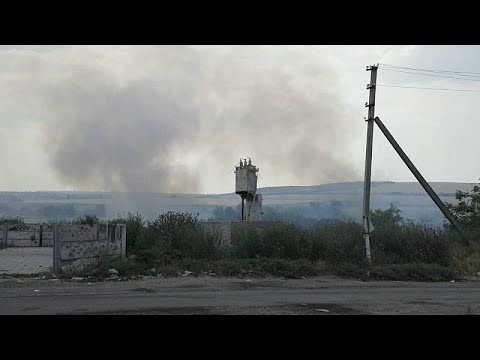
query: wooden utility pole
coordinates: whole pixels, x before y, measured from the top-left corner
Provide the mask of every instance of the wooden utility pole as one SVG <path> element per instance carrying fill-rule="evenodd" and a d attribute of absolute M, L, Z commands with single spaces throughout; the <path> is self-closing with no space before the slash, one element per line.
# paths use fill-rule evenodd
<path fill-rule="evenodd" d="M 378 65 L 373 65 L 371 66 L 367 66 L 366 70 L 371 72 L 370 84 L 366 85 L 369 90 L 369 102 L 365 104 L 368 107 L 367 130 L 366 159 L 365 164 L 364 191 L 363 208 L 363 219 L 364 237 L 367 261 L 371 264 L 370 237 L 370 222 L 369 218 L 370 206 L 371 170 L 372 157 L 373 141 L 375 98 L 376 84 Z"/>

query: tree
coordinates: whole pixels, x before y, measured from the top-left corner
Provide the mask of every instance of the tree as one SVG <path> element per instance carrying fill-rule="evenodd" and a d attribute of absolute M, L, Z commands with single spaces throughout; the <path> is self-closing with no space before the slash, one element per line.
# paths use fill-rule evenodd
<path fill-rule="evenodd" d="M 377 209 L 370 213 L 370 220 L 376 227 L 381 226 L 391 226 L 400 225 L 403 221 L 403 217 L 399 214 L 401 214 L 401 210 L 397 208 L 391 203 L 390 206 L 387 210 Z"/>
<path fill-rule="evenodd" d="M 456 191 L 455 198 L 458 202 L 457 204 L 445 203 L 448 209 L 449 209 L 459 222 L 462 225 L 466 227 L 480 227 L 480 187 L 476 184 L 471 191 L 466 191 L 466 192 L 459 190 Z"/>
<path fill-rule="evenodd" d="M 240 214 L 238 211 L 231 207 L 227 207 L 225 208 L 221 206 L 216 206 L 212 213 L 212 219 L 218 221 L 230 221 L 237 220 L 240 218 Z"/>

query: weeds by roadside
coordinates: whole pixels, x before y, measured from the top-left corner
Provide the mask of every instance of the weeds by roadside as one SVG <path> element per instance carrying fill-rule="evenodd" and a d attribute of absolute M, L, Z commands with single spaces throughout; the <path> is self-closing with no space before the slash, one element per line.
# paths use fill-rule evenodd
<path fill-rule="evenodd" d="M 207 274 L 222 276 L 279 276 L 287 278 L 297 278 L 330 274 L 363 280 L 446 281 L 480 274 L 480 240 L 465 246 L 455 232 L 447 228 L 439 230 L 411 222 L 405 222 L 391 209 L 384 213 L 376 211 L 377 220 L 376 228 L 371 237 L 373 261 L 371 265 L 366 263 L 361 225 L 353 221 L 322 222 L 307 230 L 290 222 L 278 221 L 239 227 L 232 233 L 231 246 L 227 249 L 219 233 L 206 230 L 194 215 L 186 213 L 167 212 L 152 220 L 145 219 L 139 214 L 126 213 L 109 220 L 109 224 L 127 224 L 127 258 L 102 258 L 97 265 L 85 269 L 80 273 L 69 272 L 61 276 L 87 276 L 108 279 L 111 275 L 109 270 L 114 268 L 119 277 L 146 275 L 177 276 L 186 272 L 192 276 Z M 85 216 L 76 220 L 76 223 L 94 224 L 100 221 L 97 217 Z"/>

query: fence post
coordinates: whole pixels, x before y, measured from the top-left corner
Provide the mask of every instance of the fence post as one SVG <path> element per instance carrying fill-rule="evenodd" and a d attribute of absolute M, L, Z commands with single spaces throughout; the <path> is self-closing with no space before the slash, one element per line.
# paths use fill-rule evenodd
<path fill-rule="evenodd" d="M 8 245 L 8 239 L 7 241 L 8 235 L 8 224 L 4 224 L 3 231 L 3 242 L 5 247 L 9 246 Z"/>
<path fill-rule="evenodd" d="M 39 247 L 43 247 L 43 226 L 44 225 L 40 224 L 39 231 Z"/>
<path fill-rule="evenodd" d="M 122 257 L 126 257 L 126 225 L 119 225 L 120 233 L 121 251 L 121 255 Z"/>
<path fill-rule="evenodd" d="M 54 273 L 59 273 L 61 270 L 61 257 L 60 248 L 61 250 L 60 244 L 60 240 L 58 236 L 58 225 L 56 224 L 54 225 L 53 234 L 53 263 Z"/>

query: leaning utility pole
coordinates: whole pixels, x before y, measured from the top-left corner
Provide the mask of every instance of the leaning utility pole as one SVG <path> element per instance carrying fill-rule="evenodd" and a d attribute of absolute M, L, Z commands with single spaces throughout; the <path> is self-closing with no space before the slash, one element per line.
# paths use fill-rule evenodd
<path fill-rule="evenodd" d="M 380 119 L 377 116 L 374 120 L 377 125 L 395 150 L 418 181 L 433 201 L 452 225 L 461 235 L 465 245 L 469 245 L 469 240 L 467 236 L 464 232 L 459 222 L 448 209 L 435 192 L 417 169 L 405 153 L 389 131 Z"/>
<path fill-rule="evenodd" d="M 370 237 L 370 222 L 369 218 L 370 206 L 371 170 L 372 159 L 373 139 L 374 120 L 375 100 L 376 83 L 378 66 L 378 65 L 367 66 L 366 71 L 371 71 L 371 75 L 370 84 L 366 85 L 369 90 L 369 102 L 365 104 L 369 108 L 368 113 L 368 117 L 366 120 L 368 124 L 367 131 L 366 157 L 365 166 L 364 188 L 363 211 L 363 217 L 364 237 L 367 261 L 371 264 Z"/>

